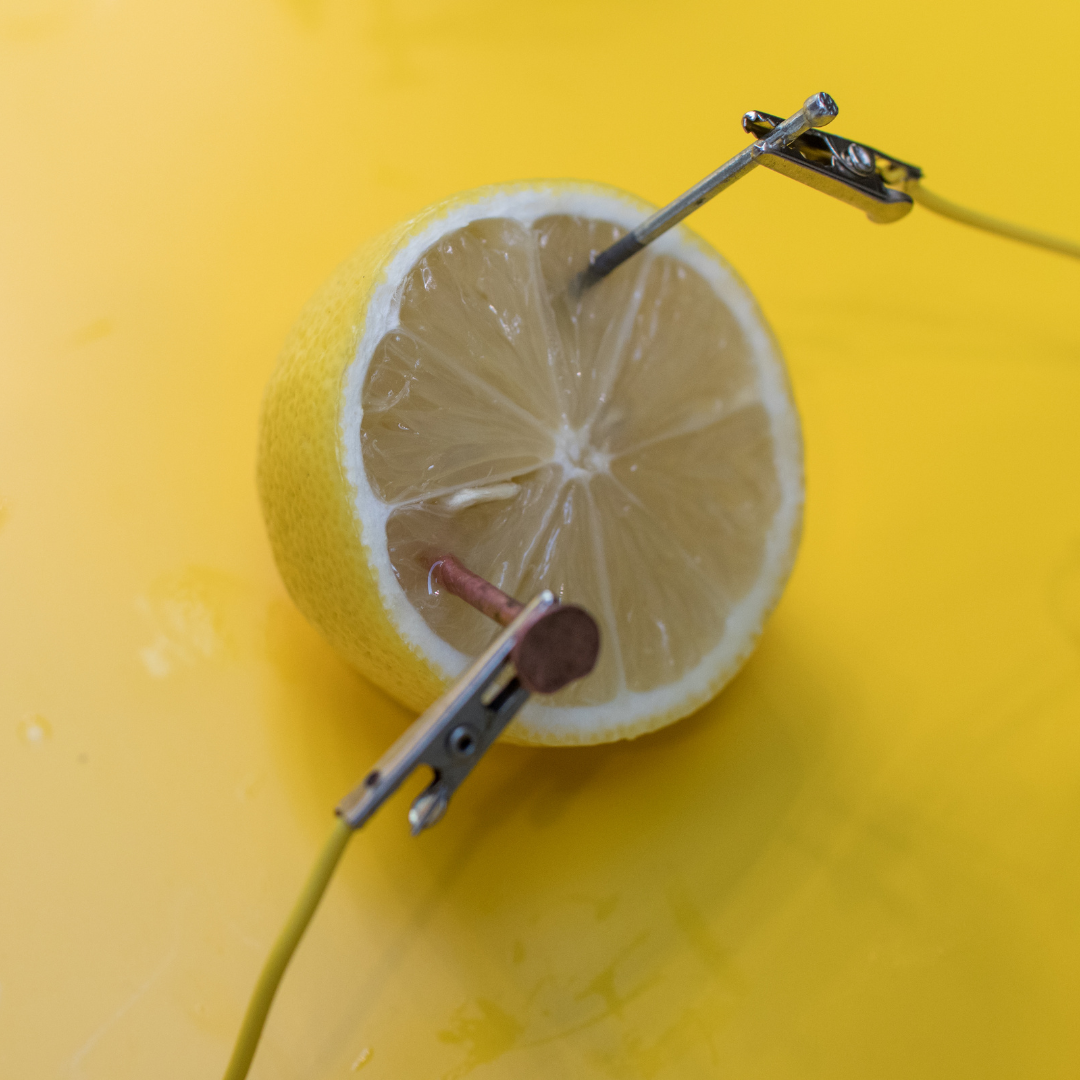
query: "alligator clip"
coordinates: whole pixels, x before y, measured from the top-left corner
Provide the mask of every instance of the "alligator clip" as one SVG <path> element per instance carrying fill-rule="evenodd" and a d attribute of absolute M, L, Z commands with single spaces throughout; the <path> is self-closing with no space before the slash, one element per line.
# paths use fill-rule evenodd
<path fill-rule="evenodd" d="M 553 693 L 592 671 L 599 653 L 599 629 L 594 619 L 580 607 L 563 604 L 547 589 L 523 605 L 466 568 L 451 555 L 433 561 L 428 577 L 506 627 L 452 688 L 423 713 L 362 780 L 338 805 L 335 812 L 354 830 L 362 826 L 418 766 L 427 765 L 434 775 L 430 784 L 414 801 L 408 815 L 413 836 L 440 821 L 452 795 L 533 693 Z"/>
<path fill-rule="evenodd" d="M 875 223 L 892 223 L 910 212 L 914 204 L 912 198 L 902 190 L 904 183 L 921 179 L 922 170 L 873 148 L 812 127 L 786 145 L 770 146 L 758 159 L 759 164 L 798 181 L 860 209 Z M 742 117 L 744 131 L 760 140 L 765 139 L 784 120 L 780 117 L 759 111 L 749 111 Z"/>

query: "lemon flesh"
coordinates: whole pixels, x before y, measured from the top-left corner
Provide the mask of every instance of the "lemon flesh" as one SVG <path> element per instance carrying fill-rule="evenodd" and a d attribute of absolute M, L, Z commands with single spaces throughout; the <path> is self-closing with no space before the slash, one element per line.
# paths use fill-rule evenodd
<path fill-rule="evenodd" d="M 422 707 L 492 638 L 492 624 L 454 597 L 440 596 L 428 573 L 433 556 L 448 553 L 522 600 L 544 587 L 589 609 L 600 622 L 603 646 L 595 673 L 551 698 L 534 698 L 508 732 L 525 742 L 587 743 L 640 734 L 685 715 L 717 692 L 747 656 L 791 569 L 803 505 L 801 449 L 797 418 L 778 351 L 750 295 L 716 252 L 680 227 L 578 297 L 569 287 L 578 270 L 650 211 L 646 205 L 598 185 L 538 184 L 477 191 L 434 208 L 362 252 L 307 310 L 271 383 L 263 419 L 260 484 L 272 541 L 286 582 L 303 609 L 365 674 L 411 705 Z"/>

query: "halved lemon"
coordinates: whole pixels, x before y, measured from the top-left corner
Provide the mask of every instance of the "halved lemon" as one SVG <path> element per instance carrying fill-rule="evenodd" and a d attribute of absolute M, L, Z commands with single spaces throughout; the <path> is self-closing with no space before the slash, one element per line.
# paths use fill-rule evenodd
<path fill-rule="evenodd" d="M 267 391 L 261 427 L 258 482 L 271 542 L 285 583 L 298 605 L 350 662 L 397 699 L 417 709 L 426 707 L 492 637 L 494 626 L 454 597 L 439 596 L 427 573 L 433 553 L 448 553 L 521 600 L 545 587 L 593 612 L 602 629 L 602 655 L 594 674 L 549 699 L 533 698 L 508 731 L 509 738 L 528 743 L 585 744 L 635 736 L 684 717 L 718 692 L 749 654 L 791 570 L 800 531 L 803 485 L 799 424 L 779 350 L 750 293 L 717 252 L 680 226 L 578 297 L 567 287 L 590 258 L 650 214 L 649 205 L 607 186 L 564 182 L 535 182 L 471 191 L 432 208 L 362 248 L 311 302 L 292 333 Z"/>

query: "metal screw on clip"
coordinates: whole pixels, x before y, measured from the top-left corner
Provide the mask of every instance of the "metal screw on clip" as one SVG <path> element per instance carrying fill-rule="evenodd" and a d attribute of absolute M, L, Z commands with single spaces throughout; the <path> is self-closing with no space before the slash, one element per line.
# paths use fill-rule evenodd
<path fill-rule="evenodd" d="M 874 153 L 866 147 L 856 143 L 851 143 L 846 152 L 845 157 L 846 165 L 861 176 L 871 176 L 876 170 L 876 158 Z"/>
<path fill-rule="evenodd" d="M 463 566 L 449 554 L 433 561 L 429 573 L 447 592 L 462 599 L 505 628 L 489 647 L 448 692 L 426 711 L 390 749 L 354 790 L 339 803 L 336 813 L 354 830 L 362 826 L 418 766 L 427 765 L 433 772 L 432 782 L 414 801 L 407 817 L 414 835 L 438 822 L 446 812 L 452 794 L 533 693 L 551 694 L 589 673 L 596 664 L 600 643 L 599 629 L 594 619 L 580 607 L 562 604 L 550 591 L 543 591 L 524 605 Z"/>

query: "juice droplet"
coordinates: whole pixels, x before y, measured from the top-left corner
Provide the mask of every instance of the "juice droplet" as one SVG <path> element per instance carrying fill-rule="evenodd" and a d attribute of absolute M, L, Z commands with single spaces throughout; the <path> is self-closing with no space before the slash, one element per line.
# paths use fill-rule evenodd
<path fill-rule="evenodd" d="M 43 716 L 35 714 L 27 717 L 20 721 L 18 728 L 19 735 L 22 741 L 32 746 L 41 745 L 51 737 L 52 733 L 51 725 Z"/>

